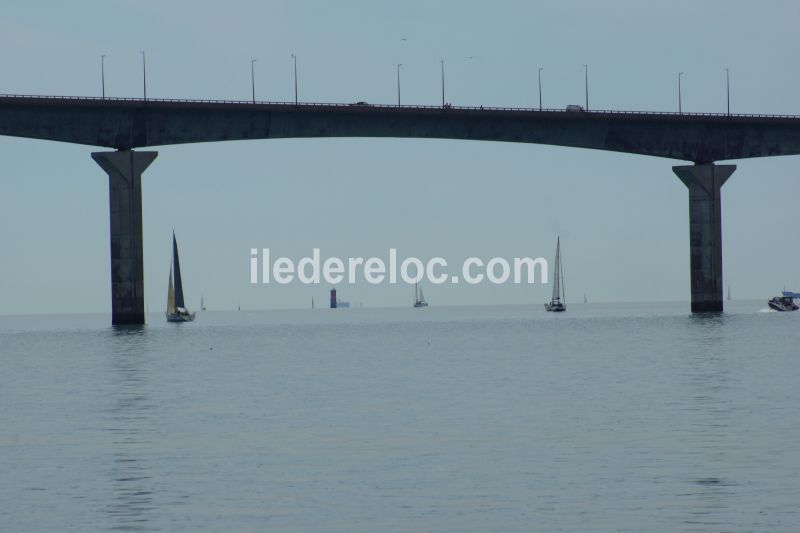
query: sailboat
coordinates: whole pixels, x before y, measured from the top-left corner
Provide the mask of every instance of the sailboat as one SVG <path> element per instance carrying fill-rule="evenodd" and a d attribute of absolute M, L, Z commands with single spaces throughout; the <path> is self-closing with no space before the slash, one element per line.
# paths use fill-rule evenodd
<path fill-rule="evenodd" d="M 428 307 L 428 304 L 425 299 L 421 288 L 418 287 L 418 283 L 415 283 L 415 298 L 413 307 L 418 308 L 424 307 Z"/>
<path fill-rule="evenodd" d="M 201 295 L 201 306 L 200 304 L 201 311 L 206 311 L 206 308 L 204 304 L 204 297 L 205 296 Z"/>
<path fill-rule="evenodd" d="M 561 263 L 560 248 L 560 236 L 558 236 L 557 243 L 555 265 L 555 271 L 552 297 L 550 302 L 544 304 L 546 311 L 557 312 L 562 312 L 566 310 L 564 286 L 563 281 L 563 271 Z"/>
<path fill-rule="evenodd" d="M 168 288 L 168 296 L 166 316 L 168 322 L 188 322 L 193 321 L 195 317 L 195 313 L 188 311 L 185 307 L 177 244 L 175 236 L 173 231 L 173 250 L 172 261 L 170 269 Z"/>

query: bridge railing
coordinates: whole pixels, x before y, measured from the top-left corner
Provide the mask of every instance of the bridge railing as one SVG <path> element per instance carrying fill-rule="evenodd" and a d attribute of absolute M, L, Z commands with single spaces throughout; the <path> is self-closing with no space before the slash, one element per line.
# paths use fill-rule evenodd
<path fill-rule="evenodd" d="M 692 112 L 611 110 L 594 109 L 575 111 L 562 108 L 516 107 L 482 106 L 432 105 L 411 105 L 321 102 L 300 102 L 244 100 L 206 99 L 148 98 L 120 97 L 76 96 L 32 95 L 18 94 L 0 94 L 0 99 L 13 99 L 94 102 L 119 102 L 144 104 L 152 103 L 199 104 L 258 106 L 275 106 L 297 108 L 316 108 L 368 109 L 373 108 L 379 109 L 411 111 L 415 110 L 470 111 L 537 113 L 561 113 L 573 115 L 587 114 L 673 116 L 700 117 L 767 118 L 786 118 L 791 119 L 800 118 L 800 115 L 778 114 L 759 114 Z"/>

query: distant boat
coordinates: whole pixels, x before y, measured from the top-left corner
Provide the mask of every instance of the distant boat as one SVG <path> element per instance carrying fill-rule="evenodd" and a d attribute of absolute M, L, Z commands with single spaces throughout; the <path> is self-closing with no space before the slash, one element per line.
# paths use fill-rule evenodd
<path fill-rule="evenodd" d="M 727 295 L 727 300 L 730 301 L 731 299 L 731 292 L 730 285 L 728 286 Z"/>
<path fill-rule="evenodd" d="M 560 237 L 558 237 L 557 242 L 555 265 L 555 269 L 552 298 L 550 302 L 544 304 L 546 311 L 555 312 L 563 312 L 566 310 L 564 286 L 563 281 L 563 271 L 561 263 L 560 250 Z"/>
<path fill-rule="evenodd" d="M 798 310 L 798 305 L 794 303 L 794 298 L 800 298 L 800 294 L 784 290 L 781 297 L 772 297 L 768 302 L 768 306 L 773 310 L 781 312 L 794 311 Z"/>
<path fill-rule="evenodd" d="M 166 317 L 168 322 L 188 322 L 193 321 L 195 317 L 195 313 L 189 312 L 185 306 L 178 251 L 176 239 L 173 231 L 173 251 L 172 262 L 170 268 Z"/>
<path fill-rule="evenodd" d="M 415 283 L 415 296 L 414 303 L 413 307 L 418 308 L 424 307 L 428 307 L 428 304 L 425 299 L 421 288 L 418 287 L 418 283 Z"/>
<path fill-rule="evenodd" d="M 336 289 L 331 289 L 330 294 L 330 309 L 343 308 L 350 308 L 350 302 L 343 301 L 342 299 L 337 297 Z"/>
<path fill-rule="evenodd" d="M 200 305 L 201 311 L 206 311 L 206 308 L 204 304 L 204 298 L 202 294 L 201 297 L 201 307 Z"/>
<path fill-rule="evenodd" d="M 584 302 L 585 304 L 589 302 L 588 301 L 585 292 L 584 294 Z"/>

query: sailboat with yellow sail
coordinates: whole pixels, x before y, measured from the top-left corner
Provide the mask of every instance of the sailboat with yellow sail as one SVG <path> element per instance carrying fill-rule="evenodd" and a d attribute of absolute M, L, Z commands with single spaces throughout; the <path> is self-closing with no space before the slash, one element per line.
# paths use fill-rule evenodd
<path fill-rule="evenodd" d="M 174 232 L 173 233 L 173 240 L 172 261 L 170 266 L 170 270 L 168 288 L 168 295 L 166 317 L 168 322 L 190 322 L 194 320 L 196 313 L 188 311 L 185 306 L 177 243 Z"/>

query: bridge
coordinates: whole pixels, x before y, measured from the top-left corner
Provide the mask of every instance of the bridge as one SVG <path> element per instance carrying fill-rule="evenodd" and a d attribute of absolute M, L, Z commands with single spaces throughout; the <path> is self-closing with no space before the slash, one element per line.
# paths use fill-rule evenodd
<path fill-rule="evenodd" d="M 671 167 L 689 192 L 691 312 L 723 311 L 720 188 L 735 170 L 735 165 L 717 165 L 717 161 L 800 154 L 800 116 L 646 112 L 475 107 L 305 103 L 0 95 L 0 135 L 73 143 L 115 149 L 91 154 L 109 177 L 112 324 L 144 324 L 144 300 L 141 177 L 158 152 L 137 149 L 164 145 L 251 139 L 345 137 L 407 137 L 531 143 L 622 152 L 680 160 L 693 164 Z"/>

